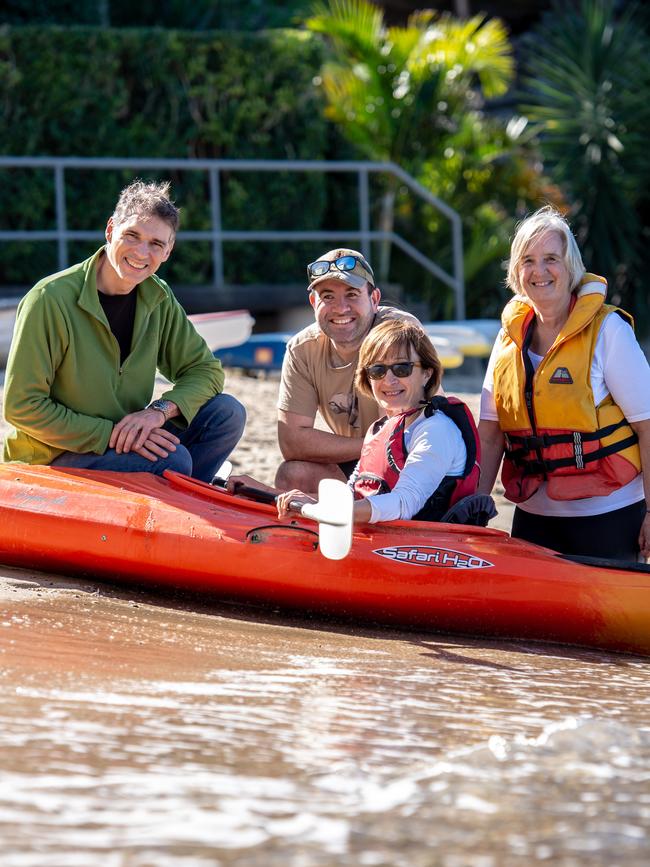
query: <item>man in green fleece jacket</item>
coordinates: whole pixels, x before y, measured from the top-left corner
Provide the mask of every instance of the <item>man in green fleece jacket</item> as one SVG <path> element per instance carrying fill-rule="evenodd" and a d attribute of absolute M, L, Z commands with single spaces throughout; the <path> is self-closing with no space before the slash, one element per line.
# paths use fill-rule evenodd
<path fill-rule="evenodd" d="M 245 409 L 234 397 L 223 393 L 224 371 L 188 318 L 166 283 L 155 274 L 172 252 L 179 220 L 178 210 L 169 197 L 169 185 L 137 180 L 123 190 L 106 228 L 106 245 L 88 259 L 38 282 L 20 303 L 5 377 L 5 420 L 14 427 L 5 440 L 3 460 L 105 470 L 162 472 L 172 468 L 208 482 L 239 441 L 245 424 Z M 159 400 L 151 402 L 157 369 L 171 384 Z"/>

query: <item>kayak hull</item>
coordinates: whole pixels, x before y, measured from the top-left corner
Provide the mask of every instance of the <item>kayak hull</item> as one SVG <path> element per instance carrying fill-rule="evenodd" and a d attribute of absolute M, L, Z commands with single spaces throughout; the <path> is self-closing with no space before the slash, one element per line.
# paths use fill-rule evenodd
<path fill-rule="evenodd" d="M 351 555 L 341 561 L 326 560 L 318 550 L 317 525 L 301 518 L 280 522 L 273 507 L 236 497 L 171 471 L 162 478 L 145 473 L 129 474 L 72 470 L 0 464 L 0 562 L 10 565 L 85 576 L 141 586 L 164 586 L 227 599 L 350 618 L 358 622 L 481 636 L 548 641 L 650 655 L 650 574 L 598 568 L 564 560 L 553 552 L 509 537 L 500 530 L 455 525 L 397 521 L 355 529 Z"/>

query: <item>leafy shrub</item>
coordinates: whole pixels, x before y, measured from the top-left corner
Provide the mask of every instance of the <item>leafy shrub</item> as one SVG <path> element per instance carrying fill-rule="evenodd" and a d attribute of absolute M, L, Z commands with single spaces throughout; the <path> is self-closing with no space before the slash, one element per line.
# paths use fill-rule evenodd
<path fill-rule="evenodd" d="M 53 24 L 71 26 L 83 24 L 118 27 L 164 27 L 192 30 L 216 29 L 253 31 L 263 28 L 292 26 L 298 18 L 304 17 L 311 4 L 311 0 L 248 0 L 244 3 L 237 0 L 141 0 L 136 5 L 127 0 L 38 0 L 4 0 L 3 21 L 9 24 Z"/>
<path fill-rule="evenodd" d="M 320 48 L 313 38 L 295 31 L 271 31 L 259 34 L 44 27 L 21 27 L 0 29 L 0 117 L 5 134 L 0 142 L 0 152 L 11 155 L 142 157 L 323 159 L 331 156 L 337 140 L 323 118 L 318 94 L 310 82 L 320 62 Z M 325 177 L 317 173 L 249 175 L 244 186 L 241 173 L 232 172 L 222 175 L 224 228 L 319 228 L 329 203 Z M 1 228 L 54 228 L 54 192 L 51 171 L 27 169 L 21 172 L 0 170 Z M 134 175 L 124 171 L 67 171 L 68 228 L 102 231 L 119 191 Z M 26 245 L 0 245 L 0 284 L 29 284 L 57 266 L 52 258 L 53 245 L 32 244 L 34 254 L 25 255 Z M 172 174 L 173 192 L 182 209 L 182 229 L 205 230 L 211 222 L 205 173 L 186 171 Z M 170 262 L 169 278 L 187 284 L 211 281 L 208 248 L 182 243 Z M 227 246 L 226 279 L 230 282 L 260 281 L 260 251 L 249 245 Z M 274 245 L 273 268 L 263 272 L 280 283 L 295 280 L 305 266 L 290 245 Z M 78 259 L 77 247 L 71 246 L 70 261 Z"/>
<path fill-rule="evenodd" d="M 571 5 L 554 0 L 551 10 L 524 41 L 523 112 L 536 124 L 540 151 L 546 170 L 552 173 L 570 205 L 568 215 L 577 234 L 587 268 L 607 276 L 610 286 L 609 298 L 634 312 L 641 330 L 650 330 L 650 311 L 648 307 L 648 271 L 650 264 L 648 249 L 647 214 L 649 208 L 650 152 L 646 143 L 650 126 L 650 105 L 647 96 L 650 85 L 650 42 L 647 19 L 636 4 L 618 4 L 608 0 L 583 0 Z"/>

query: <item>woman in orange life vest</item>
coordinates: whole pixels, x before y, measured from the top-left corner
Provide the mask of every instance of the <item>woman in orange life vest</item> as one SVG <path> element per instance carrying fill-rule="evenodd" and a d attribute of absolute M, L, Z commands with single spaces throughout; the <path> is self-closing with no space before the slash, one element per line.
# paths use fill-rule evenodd
<path fill-rule="evenodd" d="M 354 522 L 374 522 L 401 519 L 439 520 L 453 502 L 475 490 L 478 481 L 477 434 L 468 409 L 461 402 L 436 395 L 441 381 L 442 367 L 434 347 L 422 327 L 411 322 L 396 319 L 383 322 L 370 331 L 361 345 L 355 385 L 360 392 L 373 396 L 386 415 L 371 426 L 365 437 L 359 462 L 349 481 L 355 492 Z M 287 515 L 290 501 L 313 502 L 313 498 L 292 489 L 277 498 L 279 517 Z"/>
<path fill-rule="evenodd" d="M 482 448 L 482 475 L 479 491 L 490 492 L 503 456 L 502 478 L 506 497 L 516 503 L 511 535 L 566 553 L 625 559 L 650 554 L 650 367 L 633 333 L 630 315 L 605 303 L 607 284 L 602 277 L 586 273 L 576 241 L 565 219 L 550 206 L 536 212 L 520 224 L 513 240 L 506 284 L 516 293 L 506 306 L 483 386 L 479 429 Z"/>

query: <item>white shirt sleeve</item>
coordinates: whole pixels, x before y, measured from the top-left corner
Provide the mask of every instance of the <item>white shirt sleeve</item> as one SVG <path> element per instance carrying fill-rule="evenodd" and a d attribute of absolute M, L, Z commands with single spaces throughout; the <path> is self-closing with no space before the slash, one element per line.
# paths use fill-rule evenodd
<path fill-rule="evenodd" d="M 429 418 L 420 418 L 405 431 L 405 440 L 408 453 L 405 465 L 394 488 L 390 493 L 374 495 L 368 498 L 372 511 L 370 523 L 401 519 L 409 519 L 423 507 L 429 497 L 438 487 L 445 475 L 462 475 L 467 457 L 466 448 L 459 429 L 443 412 L 437 412 Z"/>
<path fill-rule="evenodd" d="M 650 419 L 650 366 L 638 342 L 630 325 L 615 313 L 610 313 L 603 322 L 597 341 L 591 371 L 592 388 L 597 406 L 610 393 L 628 421 L 633 422 Z"/>
<path fill-rule="evenodd" d="M 494 396 L 494 368 L 498 350 L 496 348 L 501 346 L 501 337 L 504 330 L 500 330 L 499 335 L 496 340 L 489 359 L 482 387 L 481 395 L 479 416 L 481 420 L 499 421 Z"/>

